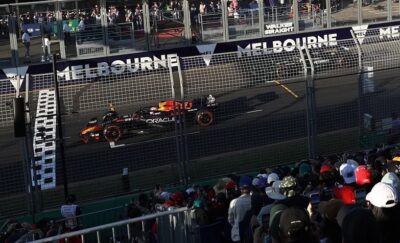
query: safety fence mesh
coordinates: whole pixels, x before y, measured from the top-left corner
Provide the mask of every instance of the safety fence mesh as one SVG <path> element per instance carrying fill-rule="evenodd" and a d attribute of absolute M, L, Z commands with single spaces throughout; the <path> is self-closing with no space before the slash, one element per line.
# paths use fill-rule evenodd
<path fill-rule="evenodd" d="M 368 35 L 362 42 L 359 38 L 312 46 L 296 46 L 290 50 L 266 49 L 164 60 L 134 60 L 130 63 L 116 63 L 90 68 L 64 67 L 63 71 L 58 72 L 62 124 L 63 140 L 56 138 L 56 188 L 45 190 L 32 189 L 40 196 L 40 209 L 57 206 L 64 198 L 63 184 L 67 178 L 70 192 L 76 194 L 82 200 L 91 200 L 151 188 L 155 183 L 165 184 L 185 182 L 237 172 L 252 171 L 294 162 L 308 157 L 370 147 L 377 143 L 390 141 L 389 133 L 393 114 L 400 112 L 397 105 L 400 96 L 396 82 L 399 53 L 399 41 Z M 8 152 L 7 163 L 2 163 L 0 182 L 1 199 L 7 204 L 0 212 L 1 217 L 22 212 L 21 205 L 13 202 L 27 196 L 25 192 L 30 183 L 24 179 L 31 165 L 23 156 L 24 141 L 12 138 L 12 109 L 6 105 L 15 95 L 15 88 L 8 79 L 0 82 L 2 89 L 0 123 L 5 130 L 1 142 L 5 148 L 13 147 L 16 152 Z M 95 116 L 101 126 L 97 133 L 105 133 L 110 123 L 101 123 L 103 115 L 110 109 L 110 103 L 125 125 L 120 127 L 121 137 L 112 142 L 102 137 L 96 141 L 96 133 L 87 141 L 82 138 L 82 132 Z M 30 87 L 29 98 L 31 117 L 35 118 L 39 92 L 55 88 L 53 74 L 29 76 Z M 135 114 L 147 114 L 142 127 L 131 125 Z M 65 172 L 61 158 L 61 146 L 64 146 Z M 33 119 L 31 130 L 37 132 Z"/>

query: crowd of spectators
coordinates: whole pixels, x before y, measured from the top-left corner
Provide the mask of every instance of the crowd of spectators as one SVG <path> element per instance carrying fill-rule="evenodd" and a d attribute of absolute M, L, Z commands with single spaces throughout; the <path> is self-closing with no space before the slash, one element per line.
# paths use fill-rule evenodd
<path fill-rule="evenodd" d="M 396 230 L 400 222 L 400 148 L 394 145 L 388 146 L 383 145 L 371 150 L 339 154 L 300 161 L 293 166 L 282 166 L 264 169 L 255 175 L 245 175 L 229 174 L 218 180 L 212 185 L 193 185 L 180 191 L 167 191 L 158 184 L 152 192 L 141 194 L 127 205 L 123 218 L 134 218 L 159 212 L 185 207 L 189 208 L 192 223 L 198 231 L 200 237 L 208 242 L 283 243 L 291 242 L 304 243 L 400 243 L 400 236 Z M 80 213 L 79 206 L 75 203 L 75 198 L 69 199 L 67 203 L 61 207 L 60 214 L 64 218 L 58 226 L 54 221 L 41 221 L 34 225 L 11 221 L 2 236 L 2 242 L 13 243 L 22 238 L 27 239 L 54 235 L 79 229 L 79 222 L 75 219 Z M 157 242 L 157 231 L 159 227 L 156 220 L 147 220 L 144 225 L 140 222 L 131 225 L 131 234 L 137 242 Z M 79 236 L 73 240 L 79 243 Z M 121 234 L 121 240 L 127 235 Z"/>
<path fill-rule="evenodd" d="M 191 209 L 193 223 L 199 226 L 200 236 L 208 238 L 208 242 L 225 242 L 284 243 L 288 242 L 309 243 L 315 242 L 326 243 L 400 243 L 400 236 L 396 230 L 400 222 L 400 208 L 399 204 L 400 190 L 400 149 L 392 147 L 381 147 L 368 151 L 320 157 L 316 159 L 299 161 L 294 167 L 286 166 L 262 170 L 256 176 L 230 174 L 220 180 L 214 185 L 194 185 L 182 191 L 168 192 L 158 186 L 151 195 L 142 194 L 128 206 L 128 217 L 136 217 L 153 212 L 167 210 L 187 206 Z M 209 230 L 217 226 L 218 230 Z M 149 229 L 155 228 L 149 225 Z M 217 231 L 217 236 L 213 235 Z"/>

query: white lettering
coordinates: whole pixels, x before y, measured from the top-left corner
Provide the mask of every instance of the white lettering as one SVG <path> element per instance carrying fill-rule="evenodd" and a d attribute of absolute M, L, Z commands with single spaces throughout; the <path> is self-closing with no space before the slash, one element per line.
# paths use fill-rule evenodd
<path fill-rule="evenodd" d="M 399 36 L 399 26 L 394 26 L 390 28 L 392 29 L 391 30 L 392 38 L 398 38 Z"/>
<path fill-rule="evenodd" d="M 317 41 L 317 37 L 312 36 L 308 36 L 310 37 L 307 37 L 308 48 L 317 48 L 317 44 L 316 46 Z"/>
<path fill-rule="evenodd" d="M 101 62 L 97 64 L 97 68 L 98 76 L 108 76 L 110 74 L 109 67 L 108 63 L 104 62 Z"/>
<path fill-rule="evenodd" d="M 261 55 L 262 53 L 262 52 L 257 50 L 262 50 L 260 49 L 262 49 L 262 43 L 253 43 L 252 45 L 252 49 L 258 51 L 254 51 L 251 53 L 254 55 Z"/>
<path fill-rule="evenodd" d="M 141 59 L 140 57 L 141 69 L 142 71 L 151 70 L 153 70 L 152 64 L 153 60 L 149 57 L 142 57 Z"/>
<path fill-rule="evenodd" d="M 238 50 L 238 58 L 241 58 L 243 53 L 244 54 L 247 56 L 251 56 L 251 44 L 249 44 L 244 48 L 239 47 L 241 46 L 237 46 Z"/>
<path fill-rule="evenodd" d="M 132 69 L 131 59 L 128 59 L 127 62 L 127 66 L 129 71 L 132 72 L 137 72 L 139 69 L 139 65 L 140 67 L 138 59 L 139 58 L 135 58 L 134 61 L 134 66 Z"/>
<path fill-rule="evenodd" d="M 116 60 L 111 63 L 111 72 L 114 74 L 121 74 L 125 72 L 126 66 L 124 62 L 120 60 Z"/>
<path fill-rule="evenodd" d="M 389 28 L 380 28 L 380 39 L 383 39 L 384 37 L 389 38 L 391 38 L 391 29 Z"/>
<path fill-rule="evenodd" d="M 170 117 L 172 118 L 162 118 L 146 119 L 145 122 L 148 123 L 163 123 L 170 122 L 174 121 L 174 117 Z"/>
<path fill-rule="evenodd" d="M 273 41 L 272 44 L 274 52 L 274 53 L 278 53 L 282 52 L 283 48 L 282 50 L 282 42 L 280 41 Z"/>
<path fill-rule="evenodd" d="M 72 79 L 82 79 L 83 77 L 83 66 L 81 65 L 71 66 Z"/>
<path fill-rule="evenodd" d="M 93 78 L 97 77 L 96 71 L 95 69 L 91 69 L 89 64 L 85 64 L 85 74 L 86 78 Z"/>
<path fill-rule="evenodd" d="M 285 40 L 283 44 L 285 52 L 286 51 L 293 51 L 295 48 L 296 47 L 295 42 L 293 39 L 289 39 Z"/>

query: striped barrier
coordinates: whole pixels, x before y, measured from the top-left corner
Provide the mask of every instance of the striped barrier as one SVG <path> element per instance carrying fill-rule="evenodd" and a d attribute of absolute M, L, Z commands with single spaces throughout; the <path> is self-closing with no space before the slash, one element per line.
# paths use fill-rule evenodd
<path fill-rule="evenodd" d="M 34 128 L 33 146 L 34 152 L 34 165 L 31 171 L 32 175 L 32 185 L 36 187 L 36 182 L 39 189 L 43 190 L 48 189 L 55 188 L 56 184 L 56 111 L 56 105 L 55 89 L 47 89 L 45 90 L 40 90 L 39 92 L 36 116 Z"/>

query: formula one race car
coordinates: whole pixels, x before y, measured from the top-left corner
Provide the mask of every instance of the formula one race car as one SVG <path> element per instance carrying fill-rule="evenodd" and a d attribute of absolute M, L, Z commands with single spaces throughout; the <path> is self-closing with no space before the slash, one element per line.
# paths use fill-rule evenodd
<path fill-rule="evenodd" d="M 215 111 L 217 104 L 213 95 L 209 95 L 205 97 L 189 101 L 181 102 L 171 100 L 159 102 L 158 106 L 153 106 L 141 108 L 137 111 L 131 114 L 123 115 L 119 115 L 111 104 L 108 112 L 103 117 L 101 121 L 99 121 L 95 118 L 91 119 L 87 124 L 80 132 L 80 138 L 85 144 L 92 140 L 97 141 L 105 140 L 109 142 L 115 142 L 125 135 L 134 133 L 139 134 L 143 134 L 144 130 L 159 127 L 167 127 L 171 125 L 179 123 L 181 121 L 180 117 L 185 116 L 185 120 L 190 122 L 190 121 L 203 127 L 207 127 L 213 123 L 215 119 Z"/>

